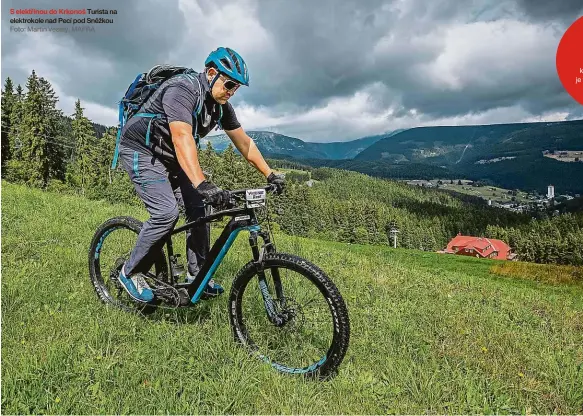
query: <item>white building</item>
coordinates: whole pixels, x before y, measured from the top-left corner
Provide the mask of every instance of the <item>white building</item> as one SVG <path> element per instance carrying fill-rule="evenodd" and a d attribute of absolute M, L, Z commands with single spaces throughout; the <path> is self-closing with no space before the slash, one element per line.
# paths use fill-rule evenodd
<path fill-rule="evenodd" d="M 554 198 L 555 194 L 554 193 L 554 186 L 549 184 L 547 194 L 547 198 L 550 199 Z"/>

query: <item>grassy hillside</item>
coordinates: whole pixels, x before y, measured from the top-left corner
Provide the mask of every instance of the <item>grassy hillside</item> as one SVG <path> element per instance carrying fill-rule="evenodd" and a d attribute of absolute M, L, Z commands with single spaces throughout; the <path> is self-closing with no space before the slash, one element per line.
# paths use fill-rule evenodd
<path fill-rule="evenodd" d="M 501 263 L 399 249 L 334 243 L 275 235 L 280 250 L 300 254 L 320 265 L 335 280 L 348 305 L 352 329 L 350 348 L 337 378 L 324 384 L 281 375 L 250 357 L 233 343 L 228 325 L 226 298 L 209 301 L 187 311 L 158 313 L 148 320 L 103 306 L 97 300 L 87 274 L 87 249 L 95 228 L 109 216 L 132 215 L 144 220 L 145 212 L 138 208 L 55 194 L 2 183 L 2 413 L 301 413 L 308 414 L 361 413 L 583 413 L 583 284 L 575 282 L 559 285 L 491 274 L 490 268 Z M 249 258 L 246 238 L 240 237 L 216 276 L 229 289 L 231 277 Z"/>

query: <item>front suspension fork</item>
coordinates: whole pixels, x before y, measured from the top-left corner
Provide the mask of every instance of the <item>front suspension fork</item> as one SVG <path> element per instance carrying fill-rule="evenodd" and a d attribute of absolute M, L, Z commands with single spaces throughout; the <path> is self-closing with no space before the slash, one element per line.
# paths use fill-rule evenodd
<path fill-rule="evenodd" d="M 263 258 L 266 253 L 275 252 L 275 247 L 271 242 L 268 233 L 260 231 L 252 231 L 249 237 L 249 241 L 253 255 L 254 260 L 257 264 L 258 270 L 258 282 L 264 303 L 265 308 L 269 319 L 275 326 L 280 326 L 285 323 L 276 310 L 276 303 L 272 297 L 264 270 Z M 284 298 L 280 275 L 278 268 L 270 267 L 276 298 L 279 302 L 283 302 Z M 260 250 L 257 244 L 258 236 L 263 239 L 263 244 Z"/>

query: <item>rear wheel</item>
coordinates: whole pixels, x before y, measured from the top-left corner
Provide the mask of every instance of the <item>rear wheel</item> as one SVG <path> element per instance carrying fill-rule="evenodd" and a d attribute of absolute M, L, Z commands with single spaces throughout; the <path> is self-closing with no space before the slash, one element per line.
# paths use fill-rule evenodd
<path fill-rule="evenodd" d="M 142 227 L 142 223 L 133 217 L 115 217 L 102 224 L 95 233 L 89 251 L 89 272 L 92 283 L 100 300 L 107 304 L 115 306 L 127 311 L 136 311 L 146 314 L 154 312 L 158 303 L 155 299 L 152 303 L 143 303 L 133 300 L 122 287 L 118 279 L 119 274 L 124 263 L 128 258 L 135 244 Z M 162 281 L 167 281 L 167 263 L 162 251 L 148 275 Z"/>
<path fill-rule="evenodd" d="M 247 347 L 253 355 L 281 372 L 326 378 L 335 374 L 345 355 L 349 342 L 349 319 L 346 306 L 336 286 L 318 267 L 297 256 L 281 253 L 265 254 L 262 271 L 253 260 L 242 268 L 233 282 L 229 300 L 229 315 L 235 339 Z"/>

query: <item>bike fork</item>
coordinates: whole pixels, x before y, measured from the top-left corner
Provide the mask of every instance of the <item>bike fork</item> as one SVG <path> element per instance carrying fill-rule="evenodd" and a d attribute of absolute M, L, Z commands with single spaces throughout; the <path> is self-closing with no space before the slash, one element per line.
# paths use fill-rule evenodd
<path fill-rule="evenodd" d="M 268 282 L 263 269 L 263 255 L 267 252 L 273 252 L 274 248 L 270 241 L 268 233 L 254 231 L 250 233 L 249 241 L 252 251 L 254 260 L 258 266 L 258 282 L 264 303 L 265 308 L 269 319 L 273 324 L 279 326 L 283 324 L 284 322 L 277 312 L 276 307 L 276 303 L 270 293 Z M 278 268 L 270 268 L 274 286 L 276 297 L 280 302 L 284 300 L 282 285 Z M 257 244 L 257 239 L 258 235 L 262 238 L 264 243 L 260 251 Z"/>

